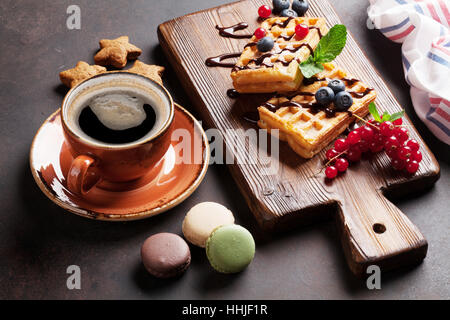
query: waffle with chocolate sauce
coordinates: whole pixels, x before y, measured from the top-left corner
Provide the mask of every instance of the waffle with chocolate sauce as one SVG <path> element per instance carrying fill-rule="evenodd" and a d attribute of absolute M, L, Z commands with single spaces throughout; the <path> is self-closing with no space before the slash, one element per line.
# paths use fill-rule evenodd
<path fill-rule="evenodd" d="M 300 17 L 296 18 L 286 17 L 267 18 L 261 25 L 267 32 L 266 36 L 272 37 L 275 43 L 273 49 L 268 52 L 259 52 L 256 44 L 258 40 L 254 36 L 246 46 L 231 73 L 234 87 L 239 93 L 253 93 L 284 92 L 297 90 L 302 81 L 303 77 L 298 67 L 299 63 L 307 59 L 313 52 L 322 36 L 328 32 L 326 25 L 326 21 L 322 18 L 312 18 Z M 306 24 L 310 29 L 308 34 L 303 40 L 296 40 L 295 27 L 299 24 Z"/>
<path fill-rule="evenodd" d="M 355 119 L 354 114 L 363 117 L 368 114 L 368 106 L 377 97 L 374 89 L 367 86 L 357 79 L 350 77 L 341 69 L 330 63 L 324 65 L 325 69 L 300 87 L 299 90 L 290 95 L 275 96 L 263 105 L 258 108 L 259 116 L 258 126 L 269 131 L 278 129 L 278 139 L 287 141 L 289 145 L 296 153 L 305 158 L 311 158 L 318 153 L 346 129 Z M 335 112 L 333 102 L 326 109 L 317 104 L 314 95 L 319 88 L 328 84 L 332 79 L 340 79 L 346 84 L 346 91 L 353 96 L 353 104 L 346 112 Z"/>

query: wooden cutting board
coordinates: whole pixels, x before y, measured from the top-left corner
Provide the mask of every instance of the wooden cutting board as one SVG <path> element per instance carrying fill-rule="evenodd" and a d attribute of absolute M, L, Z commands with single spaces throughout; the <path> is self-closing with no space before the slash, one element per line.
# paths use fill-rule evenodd
<path fill-rule="evenodd" d="M 229 168 L 257 221 L 265 230 L 277 230 L 301 224 L 310 223 L 326 216 L 334 215 L 340 228 L 343 247 L 351 270 L 358 275 L 365 275 L 367 266 L 375 264 L 385 270 L 422 261 L 427 251 L 427 241 L 415 225 L 395 206 L 384 195 L 400 196 L 431 186 L 439 177 L 439 167 L 434 157 L 408 119 L 403 119 L 411 136 L 420 142 L 423 156 L 419 171 L 413 176 L 393 170 L 386 155 L 382 152 L 351 167 L 346 173 L 331 181 L 326 181 L 323 173 L 315 175 L 323 165 L 324 151 L 311 160 L 302 159 L 290 149 L 286 143 L 280 142 L 279 158 L 272 158 L 271 167 L 262 163 L 248 164 L 248 155 L 261 150 L 257 144 L 236 139 L 230 129 L 258 129 L 242 118 L 245 113 L 256 109 L 260 104 L 268 99 L 268 95 L 243 95 L 236 99 L 229 98 L 226 93 L 232 86 L 229 68 L 207 67 L 204 61 L 209 57 L 227 53 L 241 52 L 248 40 L 221 37 L 214 26 L 230 26 L 240 22 L 248 22 L 249 28 L 240 33 L 250 33 L 258 27 L 257 8 L 272 1 L 256 0 L 246 0 L 191 14 L 161 24 L 158 29 L 160 43 L 202 119 L 209 127 L 216 128 L 221 132 L 229 152 L 233 154 L 236 160 Z M 356 43 L 353 37 L 349 34 L 346 47 L 335 63 L 377 90 L 377 109 L 392 113 L 402 109 L 385 83 Z M 310 1 L 308 16 L 326 17 L 329 27 L 341 22 L 331 5 L 325 0 Z"/>

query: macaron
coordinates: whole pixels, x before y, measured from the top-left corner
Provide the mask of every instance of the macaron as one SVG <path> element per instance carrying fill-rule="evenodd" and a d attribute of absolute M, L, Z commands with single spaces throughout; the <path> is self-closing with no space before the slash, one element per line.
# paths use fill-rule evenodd
<path fill-rule="evenodd" d="M 236 273 L 245 269 L 253 260 L 255 252 L 255 242 L 250 232 L 241 226 L 237 225 L 227 225 L 216 228 L 211 234 L 206 243 L 206 251 L 208 259 L 212 267 L 217 271 L 223 273 Z"/>
<path fill-rule="evenodd" d="M 141 250 L 141 255 L 142 261 L 147 271 L 154 276 L 160 278 L 168 278 L 177 276 L 183 273 L 189 267 L 191 260 L 191 256 L 188 244 L 186 242 L 183 238 L 175 234 L 169 233 L 158 233 L 147 238 L 143 244 Z"/>
<path fill-rule="evenodd" d="M 191 208 L 185 217 L 182 226 L 182 231 L 186 239 L 191 243 L 197 246 L 204 248 L 207 240 L 213 230 L 220 226 L 225 225 L 233 224 L 235 220 L 231 211 L 222 205 L 214 202 L 202 202 Z"/>

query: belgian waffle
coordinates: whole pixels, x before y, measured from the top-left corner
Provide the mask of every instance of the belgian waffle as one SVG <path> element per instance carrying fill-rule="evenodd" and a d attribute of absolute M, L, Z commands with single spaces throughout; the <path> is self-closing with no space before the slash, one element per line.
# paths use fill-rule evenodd
<path fill-rule="evenodd" d="M 301 84 L 303 77 L 298 67 L 299 63 L 307 59 L 316 47 L 321 37 L 328 32 L 324 18 L 309 18 L 301 17 L 295 18 L 277 17 L 266 19 L 260 26 L 265 29 L 267 33 L 266 35 L 274 39 L 274 48 L 269 52 L 259 52 L 256 45 L 257 41 L 255 35 L 246 46 L 231 73 L 234 87 L 238 92 L 243 93 L 283 92 L 296 90 Z M 302 40 L 297 40 L 295 34 L 295 26 L 299 24 L 306 24 L 310 29 L 310 33 Z"/>
<path fill-rule="evenodd" d="M 341 69 L 331 64 L 324 64 L 325 69 L 314 78 L 314 83 L 307 85 L 302 85 L 299 90 L 290 95 L 276 96 L 258 108 L 260 119 L 258 123 L 259 127 L 266 129 L 270 132 L 274 129 L 278 129 L 278 139 L 287 141 L 289 145 L 296 153 L 305 158 L 311 158 L 325 147 L 347 128 L 350 123 L 355 120 L 354 114 L 363 117 L 368 114 L 368 106 L 377 97 L 374 89 L 367 86 L 358 80 L 350 77 Z M 353 105 L 345 112 L 333 112 L 334 104 L 330 105 L 328 109 L 322 110 L 316 108 L 314 93 L 321 87 L 327 85 L 332 79 L 342 79 L 346 85 L 346 90 L 353 95 Z"/>

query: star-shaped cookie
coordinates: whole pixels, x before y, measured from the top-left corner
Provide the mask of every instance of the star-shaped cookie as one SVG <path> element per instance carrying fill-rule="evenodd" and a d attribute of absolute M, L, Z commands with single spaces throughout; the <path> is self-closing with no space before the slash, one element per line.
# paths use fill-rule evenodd
<path fill-rule="evenodd" d="M 149 65 L 137 60 L 131 68 L 127 70 L 124 71 L 126 71 L 142 75 L 149 78 L 153 80 L 161 85 L 163 85 L 162 79 L 161 76 L 164 70 L 164 67 L 156 65 Z"/>
<path fill-rule="evenodd" d="M 90 65 L 83 61 L 79 61 L 74 68 L 70 69 L 60 72 L 60 79 L 63 84 L 70 88 L 74 87 L 79 83 L 86 79 L 105 72 L 107 71 L 106 68 L 98 65 Z"/>
<path fill-rule="evenodd" d="M 99 42 L 101 50 L 94 56 L 94 60 L 96 64 L 104 66 L 110 65 L 117 68 L 122 68 L 126 66 L 127 60 L 135 60 L 142 53 L 141 49 L 129 43 L 129 36 L 122 36 L 111 40 L 107 39 L 103 39 Z"/>

